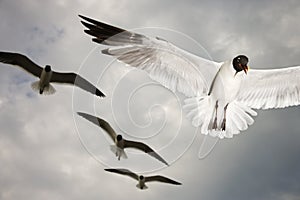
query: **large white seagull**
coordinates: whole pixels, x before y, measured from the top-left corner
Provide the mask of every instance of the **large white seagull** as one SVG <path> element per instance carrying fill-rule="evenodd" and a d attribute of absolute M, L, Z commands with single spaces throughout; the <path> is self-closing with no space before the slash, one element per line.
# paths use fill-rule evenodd
<path fill-rule="evenodd" d="M 223 62 L 216 62 L 205 59 L 192 54 L 177 47 L 171 43 L 158 37 L 152 38 L 109 25 L 80 15 L 83 20 L 82 23 L 86 28 L 85 32 L 93 37 L 93 41 L 100 44 L 112 46 L 111 48 L 104 49 L 102 53 L 115 57 L 119 60 L 131 66 L 147 71 L 151 78 L 159 82 L 172 91 L 182 93 L 186 96 L 184 108 L 187 112 L 187 116 L 191 119 L 193 125 L 200 128 L 202 134 L 207 134 L 221 138 L 230 138 L 239 133 L 245 130 L 254 122 L 253 117 L 258 114 L 252 109 L 262 109 L 281 108 L 298 105 L 300 104 L 300 66 L 295 67 L 267 70 L 249 69 L 248 64 L 248 58 L 244 55 L 238 55 L 233 58 Z"/>

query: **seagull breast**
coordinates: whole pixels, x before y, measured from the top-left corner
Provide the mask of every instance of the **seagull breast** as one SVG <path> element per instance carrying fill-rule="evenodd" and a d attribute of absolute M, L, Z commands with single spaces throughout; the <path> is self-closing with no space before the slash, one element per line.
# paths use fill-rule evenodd
<path fill-rule="evenodd" d="M 146 185 L 145 184 L 145 177 L 142 175 L 141 174 L 138 178 L 138 185 L 137 186 L 141 189 L 147 189 Z"/>
<path fill-rule="evenodd" d="M 53 72 L 52 71 L 50 66 L 48 64 L 43 70 L 40 77 L 40 87 L 44 87 L 49 85 L 52 75 Z"/>
<path fill-rule="evenodd" d="M 217 100 L 222 100 L 228 103 L 234 100 L 239 92 L 244 75 L 244 74 L 240 73 L 236 73 L 232 66 L 231 61 L 227 61 L 222 64 L 222 65 L 213 82 L 213 84 L 211 87 L 211 95 Z"/>

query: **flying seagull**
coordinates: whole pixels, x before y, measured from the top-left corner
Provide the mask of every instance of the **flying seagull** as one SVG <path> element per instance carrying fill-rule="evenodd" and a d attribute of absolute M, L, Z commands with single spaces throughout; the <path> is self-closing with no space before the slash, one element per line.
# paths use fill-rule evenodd
<path fill-rule="evenodd" d="M 197 56 L 177 47 L 164 39 L 147 37 L 147 36 L 132 32 L 106 24 L 84 16 L 78 15 L 85 21 L 80 21 L 87 29 L 83 31 L 92 36 L 94 42 L 112 47 L 102 50 L 102 53 L 112 56 L 125 63 L 131 66 L 147 71 L 151 78 L 159 82 L 172 91 L 182 93 L 187 97 L 184 101 L 183 109 L 187 111 L 187 115 L 191 120 L 193 125 L 200 128 L 202 134 L 207 134 L 221 138 L 230 138 L 239 133 L 247 129 L 254 121 L 253 116 L 258 115 L 254 109 L 261 109 L 282 108 L 290 106 L 295 106 L 300 104 L 300 66 L 269 70 L 249 69 L 248 64 L 249 60 L 247 56 L 243 55 L 238 55 L 233 58 L 223 62 L 215 62 Z"/>
<path fill-rule="evenodd" d="M 143 143 L 134 141 L 127 140 L 122 137 L 122 135 L 116 133 L 109 123 L 102 119 L 91 115 L 86 113 L 78 112 L 77 111 L 78 115 L 79 115 L 93 123 L 99 126 L 103 129 L 104 129 L 106 133 L 110 136 L 110 138 L 114 141 L 115 145 L 111 145 L 111 149 L 119 160 L 120 160 L 121 157 L 126 158 L 127 158 L 127 156 L 124 150 L 126 148 L 132 148 L 137 149 L 146 153 L 152 156 L 167 165 L 169 164 L 159 155 L 151 148 L 147 145 Z"/>
<path fill-rule="evenodd" d="M 103 169 L 106 171 L 123 175 L 126 175 L 138 181 L 138 184 L 135 186 L 138 187 L 140 189 L 145 189 L 149 188 L 144 184 L 147 182 L 154 182 L 152 181 L 160 182 L 177 185 L 181 185 L 182 184 L 178 182 L 163 176 L 159 175 L 149 176 L 137 175 L 137 174 L 130 171 L 131 170 L 123 169 Z"/>
<path fill-rule="evenodd" d="M 95 86 L 79 75 L 75 73 L 64 73 L 52 71 L 50 65 L 46 65 L 44 69 L 38 65 L 24 55 L 18 53 L 6 52 L 0 52 L 0 62 L 4 63 L 18 66 L 22 68 L 33 75 L 39 78 L 40 80 L 35 82 L 31 85 L 33 90 L 37 91 L 41 94 L 53 94 L 55 91 L 54 87 L 50 84 L 51 82 L 58 83 L 63 83 L 75 85 L 87 91 L 100 97 L 105 97 L 105 95 L 98 89 Z"/>

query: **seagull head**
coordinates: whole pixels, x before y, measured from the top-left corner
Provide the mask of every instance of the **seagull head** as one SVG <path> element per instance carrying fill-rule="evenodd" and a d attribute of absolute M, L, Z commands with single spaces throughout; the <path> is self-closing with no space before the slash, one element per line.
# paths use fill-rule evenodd
<path fill-rule="evenodd" d="M 45 71 L 48 72 L 52 71 L 51 70 L 51 66 L 50 65 L 46 65 L 45 67 Z"/>
<path fill-rule="evenodd" d="M 118 140 L 116 141 L 121 141 L 122 139 L 122 135 L 117 135 L 116 139 Z"/>
<path fill-rule="evenodd" d="M 144 178 L 143 174 L 142 176 L 141 174 L 139 177 L 139 180 L 143 180 Z"/>
<path fill-rule="evenodd" d="M 247 74 L 249 67 L 247 65 L 249 60 L 248 59 L 245 55 L 240 55 L 234 58 L 232 63 L 234 68 L 236 70 L 236 74 L 237 73 L 241 71 L 243 71 Z"/>

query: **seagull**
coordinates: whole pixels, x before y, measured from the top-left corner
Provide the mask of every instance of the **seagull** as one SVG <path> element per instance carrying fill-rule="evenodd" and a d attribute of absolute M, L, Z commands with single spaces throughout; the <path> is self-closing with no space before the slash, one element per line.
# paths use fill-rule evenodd
<path fill-rule="evenodd" d="M 84 32 L 92 36 L 93 41 L 99 44 L 111 46 L 112 47 L 102 50 L 102 53 L 114 57 L 118 60 L 130 66 L 145 70 L 153 80 L 157 81 L 167 88 L 174 92 L 180 92 L 186 96 L 183 108 L 194 126 L 199 128 L 202 134 L 209 135 L 220 138 L 231 138 L 241 132 L 246 130 L 254 121 L 253 117 L 257 115 L 256 109 L 263 109 L 282 108 L 290 106 L 295 106 L 300 104 L 300 66 L 289 67 L 285 68 L 264 70 L 260 69 L 250 69 L 248 65 L 249 61 L 248 57 L 244 55 L 238 55 L 223 62 L 217 62 L 206 59 L 190 53 L 159 37 L 150 37 L 129 31 L 103 23 L 87 17 L 80 15 L 78 16 L 82 19 L 81 23 L 87 28 Z"/>
<path fill-rule="evenodd" d="M 134 141 L 127 140 L 122 137 L 122 135 L 116 133 L 109 123 L 102 119 L 91 115 L 86 113 L 78 112 L 77 113 L 77 114 L 95 124 L 99 126 L 103 129 L 104 129 L 106 133 L 110 136 L 110 138 L 114 141 L 115 145 L 111 145 L 111 151 L 115 154 L 119 161 L 121 157 L 122 157 L 126 159 L 128 157 L 127 156 L 124 150 L 126 148 L 134 148 L 144 152 L 152 156 L 168 166 L 169 164 L 159 155 L 151 148 L 147 145 L 143 143 Z"/>
<path fill-rule="evenodd" d="M 43 68 L 38 65 L 31 60 L 26 56 L 18 53 L 6 52 L 0 52 L 0 62 L 4 63 L 18 66 L 35 76 L 41 80 L 35 82 L 31 85 L 33 90 L 38 92 L 41 94 L 51 94 L 55 93 L 55 89 L 49 82 L 62 83 L 71 84 L 79 87 L 87 91 L 100 97 L 106 97 L 102 92 L 89 82 L 76 73 L 64 73 L 52 71 L 51 66 L 47 65 Z"/>
<path fill-rule="evenodd" d="M 119 174 L 126 175 L 138 181 L 138 184 L 135 186 L 141 190 L 149 188 L 145 185 L 146 182 L 150 182 L 155 181 L 160 182 L 177 185 L 182 185 L 182 184 L 178 182 L 168 178 L 160 175 L 150 176 L 137 175 L 136 173 L 129 171 L 131 170 L 125 169 L 103 169 L 106 171 Z"/>

